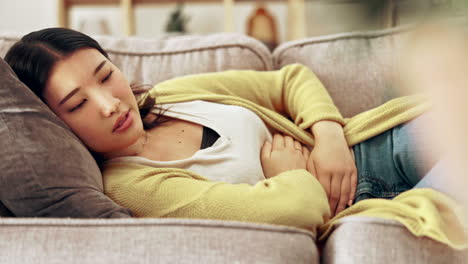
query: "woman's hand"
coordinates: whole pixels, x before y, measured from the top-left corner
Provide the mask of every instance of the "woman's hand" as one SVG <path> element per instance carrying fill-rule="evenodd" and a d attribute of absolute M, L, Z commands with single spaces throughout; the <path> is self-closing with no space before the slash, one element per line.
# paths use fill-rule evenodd
<path fill-rule="evenodd" d="M 279 134 L 275 134 L 271 143 L 267 141 L 264 144 L 261 150 L 261 161 L 264 174 L 266 178 L 271 178 L 285 171 L 299 169 L 306 169 L 306 163 L 310 153 L 308 149 L 299 142 L 294 140 L 291 136 L 283 136 Z"/>
<path fill-rule="evenodd" d="M 311 128 L 315 138 L 315 145 L 311 153 L 307 162 L 307 169 L 316 177 L 323 187 L 328 196 L 331 212 L 335 215 L 344 210 L 347 204 L 351 205 L 356 191 L 357 179 L 357 171 L 353 155 L 346 141 L 341 125 L 331 121 L 319 121 Z"/>

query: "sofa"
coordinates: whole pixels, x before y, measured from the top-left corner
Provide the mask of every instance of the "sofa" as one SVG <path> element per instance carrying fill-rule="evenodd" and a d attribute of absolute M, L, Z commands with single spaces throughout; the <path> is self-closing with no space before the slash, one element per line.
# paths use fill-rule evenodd
<path fill-rule="evenodd" d="M 81 217 L 71 213 L 51 213 L 48 207 L 37 217 L 25 208 L 18 209 L 8 196 L 9 190 L 4 190 L 0 197 L 0 263 L 214 263 L 413 263 L 468 263 L 468 250 L 458 251 L 425 237 L 416 237 L 398 222 L 382 219 L 358 216 L 344 217 L 336 226 L 325 242 L 318 243 L 316 234 L 305 230 L 290 227 L 255 223 L 201 219 L 143 219 L 133 218 L 123 209 L 113 210 L 109 213 L 85 214 Z M 396 54 L 411 32 L 411 26 L 368 32 L 351 32 L 310 38 L 284 43 L 271 52 L 260 42 L 243 34 L 225 33 L 203 36 L 193 35 L 156 39 L 125 37 L 93 36 L 109 54 L 110 58 L 126 75 L 131 83 L 152 84 L 183 75 L 232 69 L 274 70 L 291 63 L 301 63 L 311 68 L 323 82 L 343 115 L 348 117 L 379 105 L 403 93 L 394 86 L 397 77 L 394 70 L 399 61 Z M 4 56 L 9 47 L 22 36 L 18 33 L 0 33 L 0 58 Z M 80 197 L 83 211 L 93 202 Z M 98 178 L 94 192 L 102 192 L 102 184 Z M 23 164 L 9 164 L 10 168 L 19 169 Z M 69 212 L 69 207 L 63 206 L 62 212 Z M 5 179 L 1 178 L 0 184 L 7 184 Z M 6 111 L 0 108 L 0 114 Z M 17 172 L 16 177 L 23 176 Z M 106 205 L 113 201 L 105 201 Z"/>

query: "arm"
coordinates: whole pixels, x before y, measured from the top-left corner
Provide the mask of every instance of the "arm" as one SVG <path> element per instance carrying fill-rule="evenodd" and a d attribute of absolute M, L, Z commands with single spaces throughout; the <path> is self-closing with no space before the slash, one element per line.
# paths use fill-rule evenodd
<path fill-rule="evenodd" d="M 332 215 L 335 215 L 345 209 L 346 205 L 351 205 L 356 191 L 357 181 L 357 170 L 353 155 L 348 145 L 344 135 L 343 129 L 338 123 L 327 121 L 321 121 L 314 124 L 311 130 L 315 138 L 315 145 L 307 162 L 307 168 L 312 174 L 316 176 L 319 181 L 324 188 L 328 198 Z"/>
<path fill-rule="evenodd" d="M 132 210 L 135 215 L 141 217 L 166 217 L 199 218 L 246 221 L 284 225 L 299 227 L 313 231 L 329 217 L 329 210 L 323 189 L 316 179 L 305 170 L 295 170 L 284 172 L 275 177 L 259 182 L 255 185 L 241 184 L 231 184 L 209 181 L 197 175 L 184 170 L 176 169 L 161 169 L 135 164 L 108 164 L 104 171 L 104 183 L 106 194 L 119 204 Z"/>
<path fill-rule="evenodd" d="M 245 100 L 292 118 L 295 124 L 301 129 L 312 132 L 316 140 L 320 140 L 321 144 L 316 144 L 307 164 L 310 172 L 317 177 L 325 189 L 333 212 L 340 212 L 349 201 L 353 199 L 356 186 L 356 169 L 347 143 L 343 135 L 343 119 L 328 93 L 315 74 L 306 67 L 300 64 L 293 64 L 276 71 L 263 71 L 237 70 L 214 73 L 191 75 L 166 81 L 155 86 L 146 96 L 154 96 L 159 103 L 185 101 L 199 99 L 221 103 L 231 104 L 240 100 Z M 314 129 L 318 126 L 325 127 L 323 123 L 334 123 L 326 129 Z M 138 101 L 143 104 L 145 98 Z"/>
<path fill-rule="evenodd" d="M 325 88 L 320 81 L 311 70 L 300 64 L 292 64 L 275 71 L 232 70 L 221 72 L 191 75 L 169 80 L 158 84 L 148 93 L 139 98 L 139 103 L 143 104 L 148 96 L 155 97 L 158 103 L 195 100 L 193 98 L 229 104 L 233 102 L 233 98 L 251 102 L 291 118 L 295 124 L 304 130 L 308 130 L 316 122 L 322 120 L 332 120 L 344 126 L 344 121 L 342 117 Z"/>

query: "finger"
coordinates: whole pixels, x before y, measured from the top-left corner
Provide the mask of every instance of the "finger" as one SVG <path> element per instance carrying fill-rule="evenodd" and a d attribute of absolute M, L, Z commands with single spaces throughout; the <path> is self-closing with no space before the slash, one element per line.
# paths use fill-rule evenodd
<path fill-rule="evenodd" d="M 330 175 L 324 174 L 326 173 L 321 173 L 319 169 L 315 168 L 316 177 L 321 184 L 325 191 L 327 195 L 327 198 L 330 204 L 331 194 L 331 179 Z M 333 211 L 334 210 L 330 211 L 333 212 Z"/>
<path fill-rule="evenodd" d="M 335 213 L 335 215 L 344 210 L 349 200 L 350 190 L 350 185 L 351 175 L 345 175 L 341 183 L 341 190 L 340 199 L 339 199 Z"/>
<path fill-rule="evenodd" d="M 332 213 L 335 212 L 341 193 L 341 185 L 343 176 L 339 174 L 333 174 L 335 175 L 330 175 L 331 179 L 330 194 L 330 200 L 329 198 L 330 208 Z"/>
<path fill-rule="evenodd" d="M 274 150 L 277 149 L 283 149 L 284 147 L 284 137 L 280 134 L 275 134 L 273 137 L 272 149 Z"/>
<path fill-rule="evenodd" d="M 262 160 L 265 159 L 271 158 L 269 157 L 271 156 L 272 144 L 268 141 L 266 141 L 263 146 L 261 150 L 261 156 Z"/>
<path fill-rule="evenodd" d="M 310 154 L 310 153 L 309 149 L 305 146 L 302 147 L 303 156 L 307 159 L 309 158 Z"/>
<path fill-rule="evenodd" d="M 284 136 L 284 143 L 286 148 L 294 149 L 294 139 L 292 137 L 288 136 Z"/>
<path fill-rule="evenodd" d="M 350 183 L 350 191 L 348 205 L 350 206 L 352 205 L 355 198 L 357 187 L 357 172 L 356 170 L 351 174 Z"/>
<path fill-rule="evenodd" d="M 310 155 L 307 161 L 306 167 L 309 172 L 316 178 L 318 179 L 316 170 L 313 160 L 311 156 Z"/>
<path fill-rule="evenodd" d="M 302 145 L 299 141 L 295 140 L 294 141 L 294 147 L 297 151 L 298 150 L 302 151 Z"/>

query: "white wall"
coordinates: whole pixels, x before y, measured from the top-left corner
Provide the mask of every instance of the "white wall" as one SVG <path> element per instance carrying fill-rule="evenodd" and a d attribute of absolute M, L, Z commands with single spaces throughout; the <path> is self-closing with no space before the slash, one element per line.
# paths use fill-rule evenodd
<path fill-rule="evenodd" d="M 368 24 L 363 15 L 360 4 L 347 2 L 337 3 L 322 1 L 306 1 L 307 36 L 311 36 L 356 30 L 379 28 L 378 24 Z M 56 0 L 0 0 L 0 31 L 15 32 L 27 32 L 47 27 L 57 26 L 56 8 Z M 122 25 L 120 9 L 116 6 L 102 6 L 98 7 L 75 7 L 71 9 L 70 19 L 72 28 L 81 30 L 90 34 L 107 34 L 122 35 Z M 186 3 L 184 7 L 184 13 L 190 17 L 188 28 L 189 33 L 198 34 L 206 34 L 223 31 L 223 7 L 221 3 Z M 170 13 L 175 8 L 175 4 L 145 5 L 138 5 L 135 12 L 136 18 L 137 35 L 148 37 L 159 37 L 163 35 L 165 26 Z M 267 3 L 267 7 L 275 17 L 277 22 L 280 41 L 285 41 L 287 33 L 287 1 L 279 2 L 273 2 Z M 234 3 L 235 32 L 245 33 L 247 18 L 253 11 L 255 7 L 255 1 L 249 2 Z"/>
<path fill-rule="evenodd" d="M 325 5 L 323 1 L 314 2 L 306 1 L 306 10 L 307 36 L 312 36 L 356 30 L 379 28 L 378 24 L 369 24 L 364 15 L 360 4 L 346 2 Z M 96 33 L 103 32 L 99 29 L 100 21 L 105 21 L 112 34 L 123 35 L 120 9 L 116 7 L 74 7 L 71 13 L 71 28 L 79 28 L 88 33 Z M 189 32 L 195 34 L 206 34 L 223 31 L 223 3 L 185 3 L 183 11 L 190 19 L 187 27 Z M 135 9 L 136 25 L 136 31 L 137 35 L 148 37 L 163 35 L 165 26 L 170 14 L 177 6 L 173 4 L 147 5 L 140 5 Z M 267 3 L 267 8 L 275 18 L 280 42 L 286 41 L 287 35 L 287 0 L 283 2 L 273 2 Z M 243 33 L 247 31 L 246 25 L 248 18 L 254 11 L 256 4 L 251 2 L 234 3 L 234 31 Z"/>
<path fill-rule="evenodd" d="M 23 32 L 25 33 L 42 28 L 55 26 L 57 25 L 56 14 L 56 9 L 57 11 L 55 0 L 0 0 L 0 32 Z"/>

